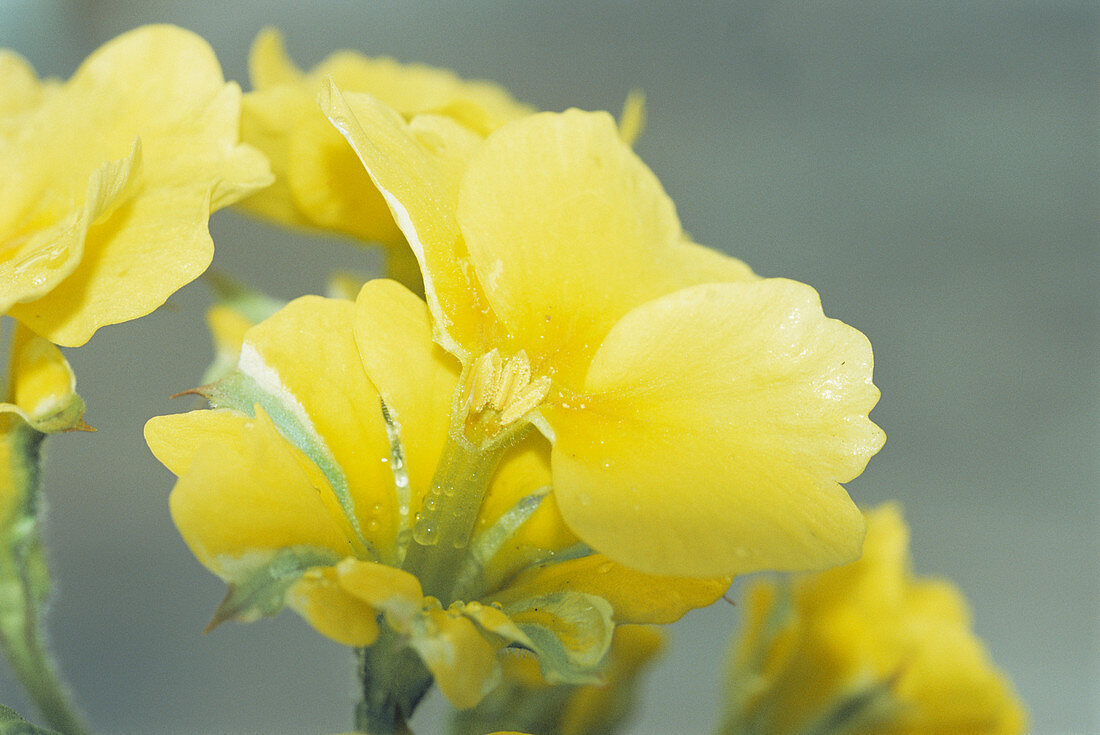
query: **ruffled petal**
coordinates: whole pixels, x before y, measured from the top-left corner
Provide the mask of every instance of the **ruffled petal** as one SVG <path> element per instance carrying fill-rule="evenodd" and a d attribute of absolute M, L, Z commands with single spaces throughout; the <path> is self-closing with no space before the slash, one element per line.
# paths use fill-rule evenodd
<path fill-rule="evenodd" d="M 57 344 L 82 345 L 99 326 L 145 315 L 204 269 L 210 260 L 211 246 L 206 220 L 211 212 L 271 182 L 266 160 L 255 150 L 238 144 L 240 91 L 235 85 L 225 83 L 212 49 L 195 34 L 169 26 L 149 26 L 121 35 L 88 58 L 69 82 L 52 93 L 23 119 L 0 161 L 0 242 L 7 244 L 9 255 L 30 278 L 25 289 L 4 292 L 0 302 L 33 301 L 67 275 L 63 291 L 42 304 L 17 306 L 11 313 Z M 81 253 L 85 231 L 89 241 Z M 111 182 L 123 175 L 124 185 Z"/>
<path fill-rule="evenodd" d="M 615 325 L 592 362 L 583 395 L 543 410 L 555 433 L 552 467 L 559 506 L 566 521 L 581 538 L 616 561 L 657 575 L 720 576 L 765 569 L 793 570 L 831 567 L 858 556 L 863 518 L 839 483 L 853 479 L 883 442 L 883 434 L 866 416 L 879 397 L 871 381 L 872 356 L 863 334 L 822 314 L 817 294 L 808 286 L 780 279 L 689 287 L 637 308 Z"/>

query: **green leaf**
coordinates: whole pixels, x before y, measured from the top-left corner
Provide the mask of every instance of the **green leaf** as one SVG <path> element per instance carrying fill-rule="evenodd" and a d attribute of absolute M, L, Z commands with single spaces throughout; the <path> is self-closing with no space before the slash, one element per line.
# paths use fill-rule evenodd
<path fill-rule="evenodd" d="M 60 735 L 56 731 L 44 729 L 36 726 L 26 721 L 17 713 L 13 710 L 3 705 L 0 705 L 0 735 Z"/>
<path fill-rule="evenodd" d="M 280 549 L 276 551 L 252 552 L 242 557 L 220 561 L 225 572 L 230 579 L 228 591 L 204 632 L 208 632 L 222 623 L 231 620 L 250 622 L 265 616 L 275 615 L 284 607 L 287 590 L 311 568 L 321 566 L 330 566 L 339 560 L 331 550 L 305 546 Z"/>
<path fill-rule="evenodd" d="M 517 601 L 507 606 L 504 611 L 531 642 L 531 647 L 538 657 L 544 678 L 551 684 L 569 683 L 574 684 L 600 683 L 599 669 L 609 649 L 614 630 L 613 609 L 607 601 L 595 595 L 570 591 L 563 591 Z"/>

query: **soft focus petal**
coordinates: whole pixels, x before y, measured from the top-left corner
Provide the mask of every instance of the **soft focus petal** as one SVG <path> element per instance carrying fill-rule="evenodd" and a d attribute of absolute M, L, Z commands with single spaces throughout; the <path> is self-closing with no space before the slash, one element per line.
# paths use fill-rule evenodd
<path fill-rule="evenodd" d="M 12 336 L 8 398 L 12 403 L 0 403 L 0 412 L 14 413 L 37 431 L 45 433 L 87 428 L 82 421 L 84 403 L 75 391 L 75 375 L 59 349 L 48 341 L 34 334 L 21 325 L 17 325 Z"/>
<path fill-rule="evenodd" d="M 41 103 L 48 89 L 56 86 L 48 82 L 44 84 L 38 80 L 33 68 L 22 56 L 6 49 L 0 49 L 0 141 L 15 128 L 16 116 L 34 109 Z"/>
<path fill-rule="evenodd" d="M 405 240 L 389 211 L 388 205 L 347 143 L 318 110 L 315 101 L 309 114 L 293 130 L 289 140 L 286 180 L 296 208 L 308 216 L 311 226 L 349 234 L 361 240 L 403 248 Z"/>
<path fill-rule="evenodd" d="M 749 624 L 743 630 L 733 663 L 726 733 L 741 733 L 746 722 L 763 735 L 813 731 L 823 723 L 842 723 L 847 729 L 870 735 L 921 735 L 928 733 L 979 735 L 1017 735 L 1025 730 L 1025 715 L 1006 678 L 990 661 L 981 642 L 973 634 L 966 604 L 958 590 L 943 580 L 914 578 L 909 568 L 908 531 L 896 506 L 888 505 L 867 513 L 867 534 L 861 559 L 848 565 L 796 580 L 789 591 L 771 580 L 760 580 L 750 589 Z"/>
<path fill-rule="evenodd" d="M 467 345 L 479 342 L 481 307 L 477 290 L 462 266 L 463 247 L 455 214 L 459 180 L 468 156 L 481 139 L 460 126 L 443 118 L 421 117 L 407 124 L 400 114 L 369 95 L 343 94 L 332 85 L 322 91 L 320 104 L 332 123 L 350 143 L 382 195 L 421 265 L 429 307 L 435 320 L 436 340 L 455 355 L 464 356 Z"/>
<path fill-rule="evenodd" d="M 290 121 L 316 114 L 316 101 L 296 88 L 287 86 L 277 86 L 272 88 L 245 94 L 242 101 L 240 129 L 242 141 L 262 152 L 269 160 L 274 179 L 271 185 L 241 200 L 237 206 L 241 210 L 294 227 L 307 228 L 313 226 L 311 218 L 299 209 L 290 188 L 286 173 L 290 163 L 288 140 L 288 128 Z"/>
<path fill-rule="evenodd" d="M 349 234 L 362 240 L 403 247 L 404 239 L 383 199 L 352 151 L 316 107 L 317 93 L 331 81 L 345 91 L 369 93 L 407 118 L 424 113 L 441 114 L 478 135 L 485 135 L 506 120 L 527 113 L 529 109 L 514 102 L 504 90 L 490 83 L 464 81 L 448 71 L 415 64 L 402 64 L 388 58 L 370 58 L 351 51 L 337 51 L 308 73 L 302 72 L 287 55 L 280 32 L 269 28 L 259 33 L 250 53 L 250 70 L 254 91 L 246 96 L 242 128 L 244 140 L 262 149 L 272 159 L 278 182 L 273 188 L 258 193 L 242 204 L 247 210 L 294 225 L 306 225 Z"/>
<path fill-rule="evenodd" d="M 871 381 L 872 352 L 863 334 L 822 314 L 815 291 L 792 281 L 772 280 L 690 287 L 637 308 L 618 323 L 603 343 L 589 370 L 585 395 L 545 412 L 556 435 L 552 462 L 558 503 L 567 522 L 584 541 L 613 559 L 647 572 L 695 576 L 727 575 L 765 569 L 813 569 L 837 565 L 858 555 L 863 519 L 839 483 L 855 477 L 882 442 L 882 432 L 865 417 L 879 396 Z"/>
<path fill-rule="evenodd" d="M 341 557 L 355 553 L 351 543 L 320 497 L 313 480 L 303 469 L 304 457 L 282 437 L 261 408 L 254 421 L 248 422 L 240 433 L 201 446 L 193 458 L 187 472 L 180 477 L 170 497 L 171 517 L 191 550 L 202 563 L 216 573 L 224 574 L 234 560 L 255 552 L 302 546 L 330 549 Z"/>
<path fill-rule="evenodd" d="M 0 302 L 43 301 L 15 307 L 11 313 L 53 342 L 73 346 L 84 343 L 99 326 L 138 317 L 161 305 L 168 295 L 201 272 L 210 260 L 211 245 L 206 220 L 211 212 L 270 182 L 266 160 L 254 150 L 237 144 L 240 91 L 235 85 L 225 83 L 212 49 L 195 34 L 170 26 L 149 26 L 119 36 L 89 57 L 69 82 L 55 90 L 21 120 L 0 161 L 0 242 L 8 252 L 2 268 L 16 271 L 20 279 L 5 278 Z M 38 297 L 64 277 L 63 290 L 45 301 Z M 123 186 L 110 183 L 117 175 L 125 179 Z M 82 255 L 84 231 L 89 239 Z M 115 167 L 105 176 L 104 165 Z"/>

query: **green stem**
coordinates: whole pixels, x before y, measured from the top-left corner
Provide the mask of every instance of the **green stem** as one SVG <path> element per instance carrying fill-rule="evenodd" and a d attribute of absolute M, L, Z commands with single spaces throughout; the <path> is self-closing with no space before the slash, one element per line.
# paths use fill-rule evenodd
<path fill-rule="evenodd" d="M 379 637 L 370 647 L 357 649 L 362 697 L 355 710 L 355 727 L 358 732 L 373 735 L 412 735 L 407 723 L 417 705 L 431 686 L 432 676 L 415 651 L 407 646 L 404 640 L 381 621 Z"/>
<path fill-rule="evenodd" d="M 88 735 L 90 731 L 72 703 L 46 645 L 41 623 L 42 609 L 51 586 L 39 536 L 38 521 L 41 509 L 41 481 L 40 462 L 41 448 L 45 435 L 17 420 L 5 426 L 0 426 L 0 454 L 5 460 L 0 467 L 0 554 L 0 649 L 50 727 L 65 735 Z"/>
<path fill-rule="evenodd" d="M 451 596 L 465 557 L 463 550 L 467 547 L 484 498 L 499 460 L 512 439 L 476 445 L 452 430 L 413 530 L 413 542 L 401 567 L 420 579 L 425 595 L 435 596 L 445 606 L 452 602 Z"/>

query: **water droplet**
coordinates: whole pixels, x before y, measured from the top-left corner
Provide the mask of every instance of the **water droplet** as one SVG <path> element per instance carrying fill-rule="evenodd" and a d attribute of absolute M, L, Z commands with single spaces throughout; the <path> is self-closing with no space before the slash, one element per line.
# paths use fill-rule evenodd
<path fill-rule="evenodd" d="M 433 511 L 436 510 L 439 504 L 438 497 L 435 495 L 428 495 L 425 499 L 424 504 L 424 508 L 429 511 Z"/>
<path fill-rule="evenodd" d="M 503 610 L 503 605 L 496 601 L 494 601 L 490 603 L 490 607 L 491 607 L 497 610 Z"/>
<path fill-rule="evenodd" d="M 585 507 L 589 507 L 592 503 L 592 499 L 590 495 L 585 494 L 580 496 L 580 504 Z"/>
<path fill-rule="evenodd" d="M 373 515 L 378 515 L 382 513 L 383 507 L 381 503 L 375 503 L 370 510 Z"/>
<path fill-rule="evenodd" d="M 378 530 L 380 525 L 377 519 L 371 519 L 367 525 L 367 530 L 373 532 Z"/>
<path fill-rule="evenodd" d="M 416 542 L 422 545 L 427 546 L 435 545 L 438 541 L 438 527 L 432 522 L 421 520 L 416 525 L 413 532 L 413 537 Z"/>
<path fill-rule="evenodd" d="M 476 601 L 472 601 L 466 604 L 466 611 L 472 614 L 476 614 L 482 610 L 482 606 L 480 602 Z"/>
<path fill-rule="evenodd" d="M 385 457 L 382 457 L 381 460 L 382 463 L 388 463 L 389 461 L 389 459 Z"/>
<path fill-rule="evenodd" d="M 596 571 L 601 574 L 605 574 L 611 571 L 614 567 L 614 563 L 609 561 L 601 564 L 597 567 Z"/>

